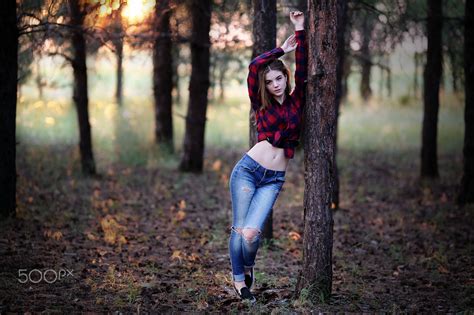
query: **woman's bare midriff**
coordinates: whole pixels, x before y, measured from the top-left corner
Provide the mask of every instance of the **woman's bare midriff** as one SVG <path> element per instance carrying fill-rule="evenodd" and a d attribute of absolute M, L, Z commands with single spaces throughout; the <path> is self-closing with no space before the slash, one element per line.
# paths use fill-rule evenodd
<path fill-rule="evenodd" d="M 285 157 L 284 153 L 284 149 L 275 147 L 270 143 L 265 140 L 257 143 L 250 149 L 247 153 L 251 158 L 267 169 L 272 170 L 281 171 L 285 171 L 288 165 L 289 159 Z"/>

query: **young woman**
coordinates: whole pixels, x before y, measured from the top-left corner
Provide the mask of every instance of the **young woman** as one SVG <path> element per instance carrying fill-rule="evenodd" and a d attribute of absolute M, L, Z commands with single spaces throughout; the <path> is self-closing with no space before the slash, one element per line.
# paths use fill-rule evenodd
<path fill-rule="evenodd" d="M 266 219 L 272 208 L 285 181 L 285 172 L 289 161 L 294 155 L 295 148 L 298 144 L 300 129 L 300 124 L 305 95 L 306 65 L 306 50 L 304 26 L 304 16 L 302 12 L 296 11 L 290 13 L 290 19 L 295 28 L 295 34 L 290 36 L 281 47 L 275 48 L 255 58 L 249 66 L 248 89 L 252 107 L 256 118 L 258 143 L 253 146 L 234 167 L 229 182 L 232 203 L 233 217 L 229 247 L 232 270 L 234 289 L 241 299 L 255 302 L 255 298 L 250 291 L 254 281 L 253 268 L 257 251 L 259 246 L 260 235 Z M 295 50 L 296 67 L 295 76 L 295 88 L 291 93 L 289 69 L 278 57 Z"/>

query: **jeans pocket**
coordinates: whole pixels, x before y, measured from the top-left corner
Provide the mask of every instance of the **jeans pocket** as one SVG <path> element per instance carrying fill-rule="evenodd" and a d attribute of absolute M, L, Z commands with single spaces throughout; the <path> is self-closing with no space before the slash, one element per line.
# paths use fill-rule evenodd
<path fill-rule="evenodd" d="M 250 165 L 244 162 L 240 164 L 240 168 L 244 170 L 245 171 L 252 173 L 253 173 L 257 170 L 258 166 L 258 165 L 256 166 Z"/>

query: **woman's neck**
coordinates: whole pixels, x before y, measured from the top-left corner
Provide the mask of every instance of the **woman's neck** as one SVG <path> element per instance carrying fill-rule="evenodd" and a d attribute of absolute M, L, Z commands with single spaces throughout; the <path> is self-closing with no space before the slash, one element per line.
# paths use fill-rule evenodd
<path fill-rule="evenodd" d="M 284 94 L 280 96 L 274 96 L 274 98 L 280 105 L 284 102 L 285 98 L 286 95 Z"/>

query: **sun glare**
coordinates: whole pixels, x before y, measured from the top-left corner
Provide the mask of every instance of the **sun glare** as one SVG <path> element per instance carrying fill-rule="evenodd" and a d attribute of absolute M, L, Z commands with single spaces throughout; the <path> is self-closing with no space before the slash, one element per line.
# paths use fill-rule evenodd
<path fill-rule="evenodd" d="M 122 16 L 127 19 L 131 23 L 135 23 L 140 21 L 144 19 L 151 11 L 154 7 L 156 1 L 150 0 L 128 0 L 126 5 L 122 13 Z"/>

